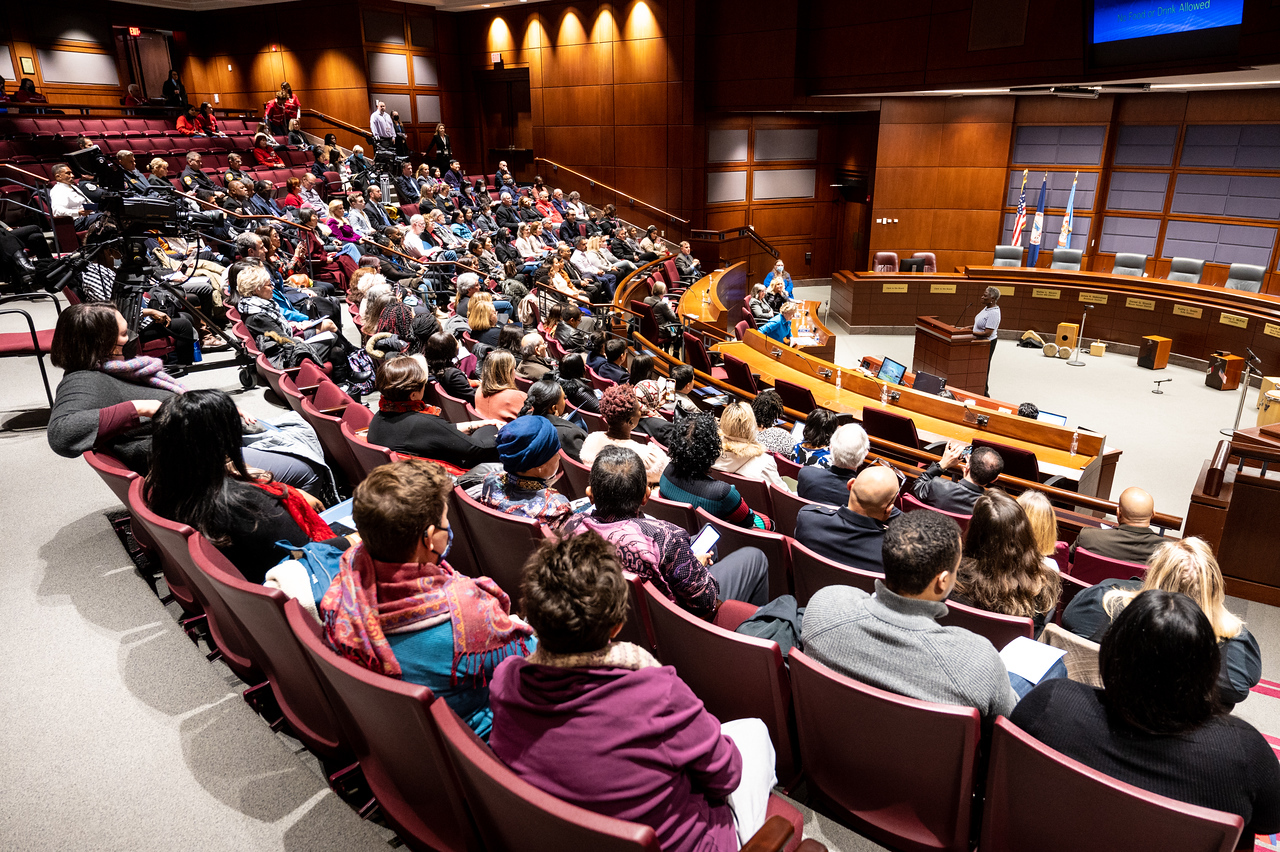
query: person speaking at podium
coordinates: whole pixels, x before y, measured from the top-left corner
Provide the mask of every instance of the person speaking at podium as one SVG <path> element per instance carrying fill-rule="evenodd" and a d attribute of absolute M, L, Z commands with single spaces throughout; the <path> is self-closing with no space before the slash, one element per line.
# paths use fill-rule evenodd
<path fill-rule="evenodd" d="M 786 345 L 790 345 L 791 338 L 792 322 L 796 309 L 795 303 L 789 302 L 784 305 L 779 313 L 758 330 L 763 334 L 771 339 Z"/>
<path fill-rule="evenodd" d="M 990 396 L 989 385 L 990 361 L 994 355 L 1001 316 L 1001 312 L 998 303 L 1000 292 L 996 287 L 987 287 L 980 299 L 982 308 L 976 315 L 972 326 L 958 330 L 971 332 L 974 337 L 990 341 L 990 351 L 987 370 L 987 378 L 984 389 L 984 396 Z"/>

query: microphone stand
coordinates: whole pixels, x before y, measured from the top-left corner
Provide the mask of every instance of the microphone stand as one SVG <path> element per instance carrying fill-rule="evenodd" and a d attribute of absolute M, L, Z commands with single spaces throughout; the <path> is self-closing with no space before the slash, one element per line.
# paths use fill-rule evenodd
<path fill-rule="evenodd" d="M 1085 322 L 1087 318 L 1087 313 L 1093 307 L 1090 305 L 1085 308 L 1082 318 L 1079 335 L 1077 341 L 1077 346 L 1072 358 L 1066 363 L 1070 366 L 1083 366 L 1086 364 L 1079 357 L 1080 350 L 1083 342 L 1084 336 Z"/>
<path fill-rule="evenodd" d="M 1257 364 L 1261 374 L 1261 362 L 1251 350 L 1246 347 L 1247 358 L 1241 385 L 1241 393 L 1233 428 L 1218 430 L 1225 436 L 1232 437 L 1239 429 L 1246 397 L 1250 388 L 1250 380 L 1254 366 Z"/>

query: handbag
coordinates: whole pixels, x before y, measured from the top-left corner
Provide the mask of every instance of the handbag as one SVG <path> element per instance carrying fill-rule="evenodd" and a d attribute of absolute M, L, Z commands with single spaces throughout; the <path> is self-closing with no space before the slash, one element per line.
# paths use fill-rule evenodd
<path fill-rule="evenodd" d="M 309 542 L 301 547 L 284 540 L 275 542 L 276 546 L 289 552 L 288 558 L 296 559 L 307 572 L 315 602 L 319 603 L 339 572 L 342 550 L 332 545 L 320 542 Z"/>

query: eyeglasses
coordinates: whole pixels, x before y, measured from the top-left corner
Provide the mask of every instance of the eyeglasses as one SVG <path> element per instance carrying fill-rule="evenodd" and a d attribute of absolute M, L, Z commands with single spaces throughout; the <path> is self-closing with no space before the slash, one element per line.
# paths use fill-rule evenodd
<path fill-rule="evenodd" d="M 883 458 L 877 458 L 872 461 L 872 464 L 881 466 L 886 468 L 894 474 L 898 481 L 898 490 L 900 493 L 906 482 L 906 477 L 899 469 L 890 462 Z"/>

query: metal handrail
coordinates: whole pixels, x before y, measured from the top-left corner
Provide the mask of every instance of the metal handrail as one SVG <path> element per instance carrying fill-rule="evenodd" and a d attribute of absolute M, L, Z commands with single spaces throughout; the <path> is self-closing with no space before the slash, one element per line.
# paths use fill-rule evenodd
<path fill-rule="evenodd" d="M 753 226 L 748 225 L 739 227 L 727 229 L 720 231 L 695 229 L 690 231 L 690 239 L 723 241 L 727 238 L 748 238 L 755 242 L 760 248 L 775 258 L 781 257 L 779 251 L 756 232 Z"/>
<path fill-rule="evenodd" d="M 317 118 L 339 128 L 355 134 L 367 140 L 372 141 L 372 136 L 370 130 L 360 128 L 350 123 L 313 109 L 307 108 L 301 110 L 302 115 Z"/>
<path fill-rule="evenodd" d="M 635 203 L 654 211 L 666 217 L 671 221 L 680 223 L 687 226 L 690 220 L 681 218 L 663 209 L 650 204 L 610 185 L 543 157 L 535 157 L 535 162 L 540 161 L 552 166 L 553 170 L 563 169 L 569 173 L 588 181 L 593 187 L 598 186 L 630 200 Z"/>

